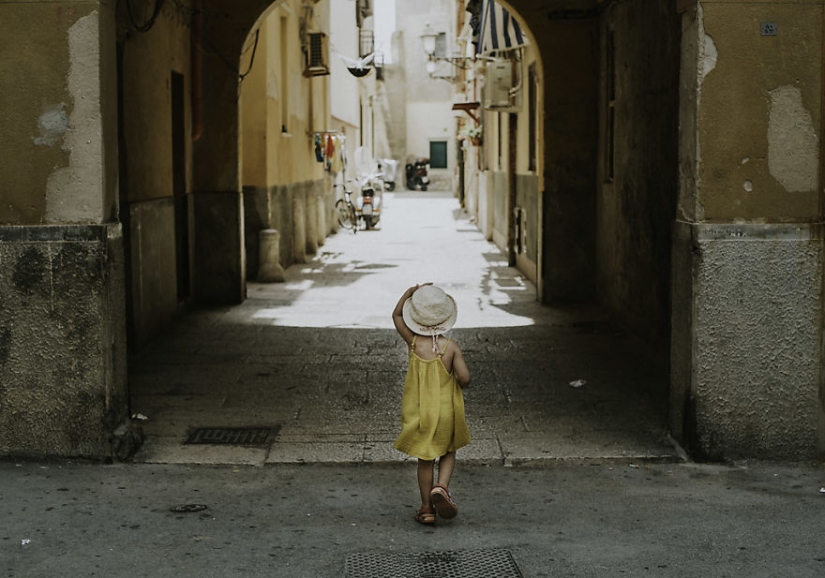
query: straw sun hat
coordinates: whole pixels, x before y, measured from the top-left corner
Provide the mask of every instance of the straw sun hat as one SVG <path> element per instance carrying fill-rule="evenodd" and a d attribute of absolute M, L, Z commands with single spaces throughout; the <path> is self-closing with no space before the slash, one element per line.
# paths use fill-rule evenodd
<path fill-rule="evenodd" d="M 425 285 L 418 288 L 411 297 L 406 300 L 403 306 L 402 313 L 405 324 L 415 333 L 426 336 L 443 334 L 454 325 L 457 317 L 457 309 L 454 299 L 440 288 L 430 285 Z"/>

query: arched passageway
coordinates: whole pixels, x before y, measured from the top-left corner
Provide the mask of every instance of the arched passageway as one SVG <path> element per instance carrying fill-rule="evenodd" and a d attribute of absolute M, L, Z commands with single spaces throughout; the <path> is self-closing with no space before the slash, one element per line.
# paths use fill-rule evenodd
<path fill-rule="evenodd" d="M 666 363 L 643 363 L 651 370 L 635 376 L 642 389 L 619 387 L 622 363 L 609 353 L 611 346 L 606 344 L 615 333 L 607 330 L 609 317 L 594 313 L 590 309 L 578 310 L 587 312 L 584 318 L 557 310 L 542 310 L 535 304 L 535 310 L 524 318 L 524 326 L 536 328 L 544 324 L 564 326 L 561 335 L 572 332 L 580 343 L 575 352 L 567 353 L 561 343 L 557 346 L 550 345 L 557 337 L 541 337 L 541 347 L 529 346 L 524 341 L 516 347 L 494 347 L 496 360 L 484 374 L 502 380 L 485 394 L 491 396 L 490 420 L 497 420 L 495 399 L 502 402 L 497 409 L 509 414 L 513 406 L 525 404 L 535 410 L 537 402 L 543 408 L 537 412 L 536 421 L 542 425 L 531 424 L 524 414 L 511 416 L 517 421 L 503 433 L 494 429 L 487 440 L 489 447 L 503 448 L 500 434 L 533 439 L 543 448 L 569 447 L 569 441 L 577 437 L 582 442 L 569 450 L 573 456 L 582 448 L 586 448 L 584 457 L 596 457 L 606 452 L 619 455 L 656 454 L 667 453 L 662 444 L 666 432 L 665 421 L 666 409 L 663 401 L 667 391 Z M 541 284 L 544 300 L 553 303 L 575 302 L 592 306 L 597 305 L 598 275 L 602 275 L 604 286 L 611 285 L 616 271 L 622 268 L 629 287 L 635 286 L 628 273 L 637 255 L 628 251 L 618 258 L 612 257 L 599 263 L 598 250 L 600 238 L 597 234 L 596 208 L 602 197 L 593 178 L 600 168 L 598 151 L 601 137 L 598 116 L 592 114 L 601 105 L 599 95 L 601 64 L 598 41 L 601 37 L 600 26 L 610 27 L 597 17 L 583 20 L 559 20 L 548 46 L 539 41 L 542 52 L 552 65 L 539 77 L 543 79 L 541 95 L 538 99 L 544 106 L 543 144 L 540 148 L 544 153 L 543 161 L 530 169 L 534 175 L 541 172 L 537 167 L 545 165 L 542 205 L 544 212 L 539 237 L 543 241 L 538 254 L 541 260 Z M 156 436 L 174 438 L 171 447 L 180 448 L 180 426 L 195 427 L 194 421 L 224 421 L 219 415 L 209 414 L 207 410 L 229 409 L 234 403 L 237 415 L 230 421 L 235 425 L 260 425 L 266 423 L 280 427 L 287 421 L 300 421 L 299 417 L 290 417 L 282 411 L 289 407 L 300 414 L 309 408 L 295 410 L 294 401 L 280 404 L 277 396 L 287 397 L 294 389 L 284 389 L 285 382 L 302 380 L 302 366 L 309 373 L 330 382 L 323 389 L 334 400 L 343 395 L 364 401 L 364 407 L 350 407 L 349 414 L 356 415 L 371 408 L 370 394 L 347 389 L 349 371 L 358 383 L 366 383 L 371 373 L 360 367 L 349 369 L 349 362 L 325 342 L 321 359 L 335 358 L 337 375 L 308 370 L 318 364 L 317 351 L 307 355 L 300 364 L 286 363 L 283 368 L 270 367 L 255 374 L 259 384 L 251 384 L 247 381 L 237 381 L 238 371 L 234 370 L 242 351 L 266 361 L 269 347 L 279 350 L 277 341 L 285 338 L 286 333 L 295 329 L 275 331 L 268 327 L 264 313 L 262 318 L 252 315 L 253 326 L 263 325 L 275 341 L 264 341 L 268 346 L 258 347 L 253 338 L 243 337 L 235 327 L 233 340 L 243 344 L 209 375 L 215 376 L 228 373 L 228 380 L 216 379 L 214 386 L 186 383 L 192 376 L 200 374 L 197 370 L 188 378 L 183 377 L 182 388 L 151 383 L 146 390 L 138 384 L 147 382 L 141 375 L 147 366 L 155 365 L 144 355 L 133 367 L 133 400 L 135 407 L 164 416 L 160 421 L 170 428 L 146 426 Z M 287 177 L 288 172 L 301 171 L 300 166 L 286 161 L 273 165 L 271 159 L 295 154 L 284 146 L 269 144 L 270 135 L 257 129 L 268 143 L 258 154 L 255 140 L 237 139 L 252 145 L 244 147 L 244 154 L 261 159 L 257 166 L 266 169 L 260 181 L 266 203 L 255 202 L 254 198 L 261 195 L 245 183 L 244 200 L 248 225 L 250 216 L 272 217 L 274 206 L 285 200 L 281 210 L 274 208 L 275 215 L 280 213 L 279 229 L 289 222 L 309 223 L 304 214 L 293 212 L 295 193 L 284 187 L 291 181 L 300 185 L 302 178 Z M 482 265 L 480 269 L 454 267 L 452 272 L 462 272 L 466 277 L 457 277 L 449 284 L 456 287 L 468 286 L 472 303 L 482 308 L 489 317 L 496 318 L 496 312 L 508 309 L 508 302 L 484 301 L 484 294 L 498 283 L 520 283 L 530 299 L 535 295 L 535 286 L 514 278 L 515 269 L 509 269 L 496 260 L 494 265 Z M 252 73 L 244 78 L 243 97 L 255 90 L 256 83 L 268 86 L 267 74 L 255 75 L 250 54 L 260 45 L 257 65 L 279 56 L 271 54 L 267 34 L 277 36 L 282 30 L 269 30 L 256 34 L 253 41 L 249 35 L 240 46 L 242 68 Z M 634 228 L 636 236 L 657 234 L 657 228 L 668 227 L 657 220 L 649 228 L 639 227 L 641 221 L 618 217 L 605 208 L 602 213 L 602 224 L 613 225 L 613 234 L 620 236 Z M 359 260 L 348 253 L 320 270 L 319 282 L 337 285 L 336 277 L 324 277 L 338 266 L 344 270 L 368 266 L 383 268 L 387 263 L 366 261 L 360 265 L 354 265 Z M 357 300 L 376 306 L 370 311 L 371 317 L 386 321 L 388 311 L 392 306 L 390 294 L 366 287 L 360 294 L 368 294 L 369 298 Z M 427 248 L 425 253 L 438 255 L 442 270 L 450 270 L 450 261 L 464 262 L 463 258 L 456 258 L 457 245 L 465 246 L 461 241 L 445 243 L 444 250 L 435 245 Z M 345 303 L 360 293 L 357 288 L 347 288 L 354 282 L 346 280 L 329 299 Z M 650 313 L 660 304 L 655 304 L 640 311 L 624 312 L 620 305 L 613 308 L 623 313 L 624 320 L 637 321 L 646 316 L 639 326 L 649 322 Z M 517 163 L 492 166 L 491 181 L 510 180 L 507 171 L 517 167 Z M 284 339 L 289 345 L 302 340 L 313 342 L 324 339 L 307 328 L 299 331 L 300 337 Z M 588 359 L 589 368 L 578 373 L 598 375 L 595 379 L 585 376 L 562 376 L 565 370 L 569 373 L 583 359 Z M 328 433 L 345 437 L 355 435 L 357 424 L 339 425 L 338 429 Z M 295 233 L 286 239 L 282 253 L 303 260 L 295 251 Z M 262 404 L 274 409 L 278 418 L 265 418 L 251 419 Z M 309 321 L 293 322 L 297 327 L 330 327 L 329 321 L 318 320 L 314 323 Z M 303 444 L 313 439 L 312 426 L 293 426 L 304 432 Z M 628 435 L 635 441 L 611 439 L 610 435 L 597 442 L 599 435 L 610 432 L 619 435 Z M 588 402 L 558 394 L 583 393 L 579 398 L 585 398 L 600 389 L 600 393 Z M 332 415 L 340 404 L 335 403 L 330 407 L 314 402 L 314 411 L 330 411 Z M 241 111 L 238 126 L 254 131 L 255 123 L 243 118 Z M 210 257 L 210 267 L 219 267 L 225 252 Z M 379 283 L 386 289 L 378 274 L 374 271 L 362 281 Z M 413 233 L 409 238 L 395 242 L 414 246 L 421 243 Z M 508 380 L 501 368 L 510 366 L 515 383 L 503 385 Z M 477 325 L 486 329 L 497 326 L 495 320 L 485 319 Z M 345 330 L 353 336 L 339 339 L 358 341 L 370 338 Z M 644 205 L 646 196 L 653 193 L 641 186 L 639 205 Z M 209 230 L 220 230 L 220 222 L 200 223 Z M 638 274 L 635 283 L 643 287 L 651 278 Z M 238 311 L 248 311 L 257 305 L 249 299 Z M 294 285 L 298 287 L 313 287 L 312 277 Z M 562 46 L 567 49 L 568 58 L 562 59 L 555 55 Z M 575 385 L 580 379 L 590 383 L 580 393 Z M 306 132 L 314 123 L 311 114 L 304 129 L 299 129 L 295 133 Z M 286 126 L 282 115 L 273 121 L 284 131 Z M 242 100 L 250 114 L 255 105 L 253 100 Z M 388 357 L 396 359 L 391 346 L 379 358 Z M 523 355 L 522 362 L 509 366 L 509 359 Z M 209 214 L 227 216 L 215 206 L 210 209 Z M 284 299 L 276 287 L 271 294 L 275 300 Z M 168 403 L 172 398 L 189 400 L 183 404 Z M 664 262 L 655 272 L 646 274 L 660 277 Z M 304 309 L 299 315 L 313 317 L 311 309 Z M 263 125 L 267 124 L 266 100 L 264 101 Z M 641 165 L 651 162 L 627 155 Z M 203 392 L 201 401 L 207 406 L 199 406 L 197 391 Z M 217 198 L 223 203 L 226 198 L 211 195 L 208 204 Z M 506 456 L 518 455 L 518 451 L 503 450 Z M 624 119 L 629 127 L 634 119 L 622 116 L 619 123 Z M 378 373 L 385 377 L 393 371 L 386 368 Z M 255 239 L 246 238 L 247 247 L 254 246 Z M 542 449 L 550 457 L 558 449 Z M 386 324 L 372 322 L 367 327 L 381 327 Z M 474 276 L 487 277 L 485 282 L 476 282 Z M 224 81 L 228 83 L 233 77 L 225 71 Z M 255 167 L 239 159 L 240 167 Z M 314 288 L 305 295 L 309 298 L 319 290 Z M 282 40 L 275 38 L 274 45 L 283 47 Z M 642 138 L 650 138 L 646 132 L 638 131 Z M 641 352 L 627 352 L 628 359 Z M 389 231 L 377 231 L 376 235 L 388 235 Z M 220 404 L 215 404 L 215 394 L 221 397 Z M 495 177 L 496 167 L 504 179 Z M 496 355 L 503 351 L 509 353 L 502 358 Z M 639 428 L 627 426 L 635 420 Z M 193 369 L 192 364 L 182 363 L 183 367 Z M 404 260 L 398 254 L 390 260 Z M 588 441 L 583 441 L 588 435 L 597 437 Z M 385 243 L 381 238 L 369 243 Z M 222 357 L 215 351 L 211 359 Z M 506 126 L 497 118 L 499 128 Z M 327 311 L 321 306 L 315 313 Z M 279 358 L 287 359 L 288 355 L 281 353 Z M 322 188 L 324 183 L 322 178 L 317 185 Z M 349 247 L 348 252 L 363 247 Z M 190 335 L 195 342 L 200 338 L 195 335 Z M 496 344 L 506 339 L 500 335 Z M 557 366 L 561 373 L 553 375 Z M 258 17 L 258 26 L 265 19 Z M 271 366 L 270 362 L 262 361 L 263 365 Z M 151 444 L 146 448 L 151 456 Z M 487 348 L 480 345 L 479 353 Z M 246 269 L 242 260 L 240 270 Z M 591 343 L 592 348 L 588 350 L 586 343 Z M 516 117 L 509 113 L 509 121 Z M 309 167 L 303 174 L 311 174 Z M 180 375 L 169 381 L 180 380 Z M 377 357 L 373 351 L 368 357 Z M 356 276 L 364 274 L 362 268 Z M 560 357 L 565 360 L 558 366 Z M 621 296 L 614 300 L 621 303 Z M 504 332 L 499 326 L 495 331 Z M 330 257 L 322 257 L 322 263 Z M 357 361 L 363 362 L 363 354 Z M 375 387 L 387 387 L 379 383 Z M 181 416 L 189 416 L 181 422 Z M 284 16 L 278 24 L 286 21 Z M 363 244 L 369 241 L 358 239 Z M 602 241 L 604 247 L 610 243 Z M 607 297 L 614 298 L 613 292 Z M 631 332 L 639 327 L 631 327 Z"/>
<path fill-rule="evenodd" d="M 500 259 L 493 244 L 473 257 L 461 255 L 471 230 L 438 244 L 424 244 L 439 238 L 431 228 L 405 229 L 410 219 L 393 222 L 392 205 L 380 231 L 349 242 L 342 256 L 325 249 L 316 214 L 323 214 L 331 181 L 313 165 L 303 166 L 305 139 L 296 137 L 323 123 L 323 92 L 329 88 L 321 78 L 283 92 L 289 77 L 298 74 L 278 51 L 299 41 L 288 36 L 294 14 L 287 12 L 267 23 L 275 3 L 259 14 L 226 8 L 233 18 L 213 21 L 199 42 L 216 42 L 217 54 L 239 54 L 243 79 L 239 98 L 228 99 L 230 87 L 238 82 L 231 68 L 203 53 L 203 111 L 210 124 L 193 148 L 193 212 L 195 232 L 211 232 L 194 249 L 195 284 L 208 292 L 196 299 L 202 303 L 246 294 L 250 253 L 254 255 L 256 226 L 282 229 L 282 261 L 309 261 L 308 274 L 289 268 L 293 284 L 268 288 L 257 285 L 243 304 L 218 317 L 232 322 L 198 326 L 200 313 L 189 318 L 199 330 L 155 343 L 130 365 L 133 411 L 150 416 L 150 440 L 142 454 L 148 462 L 168 455 L 201 456 L 202 449 L 183 446 L 180 438 L 194 426 L 268 426 L 281 432 L 265 459 L 274 459 L 290 440 L 303 450 L 320 441 L 351 444 L 368 460 L 370 444 L 379 445 L 392 429 L 393 383 L 404 360 L 386 326 L 393 299 L 391 272 L 400 286 L 418 281 L 410 251 L 421 252 L 452 280 L 446 283 L 465 295 L 478 315 L 466 327 L 480 375 L 479 457 L 489 459 L 671 455 L 666 438 L 667 360 L 638 362 L 646 371 L 633 371 L 613 354 L 622 349 L 626 360 L 646 355 L 635 340 L 622 343 L 608 322 L 620 318 L 630 335 L 666 314 L 655 300 L 633 311 L 616 282 L 617 271 L 627 287 L 646 287 L 667 269 L 667 259 L 653 271 L 644 269 L 645 255 L 633 250 L 613 256 L 614 240 L 629 234 L 645 242 L 669 225 L 657 217 L 645 228 L 635 217 L 614 212 L 605 201 L 612 192 L 598 154 L 606 137 L 600 123 L 601 40 L 611 25 L 597 12 L 586 18 L 560 18 L 552 23 L 553 35 L 536 40 L 545 61 L 538 98 L 544 110 L 539 164 L 527 168 L 524 179 L 542 175 L 539 224 L 541 298 L 549 304 L 576 303 L 574 310 L 542 309 L 534 300 L 537 288 Z M 491 183 L 518 181 L 519 163 L 502 162 L 500 146 L 487 166 Z M 639 197 L 626 206 L 642 213 L 656 183 L 666 188 L 665 178 L 651 177 L 644 185 L 625 193 Z M 618 126 L 634 129 L 636 140 L 653 138 L 634 123 L 645 116 L 641 106 L 619 113 Z M 442 202 L 398 198 L 403 213 L 449 210 Z M 180 363 L 159 383 L 157 346 L 176 351 Z M 350 318 L 342 327 L 323 318 L 340 309 L 345 319 L 359 309 L 339 303 L 368 304 L 368 322 Z M 514 113 L 491 113 L 484 118 L 504 133 L 516 124 Z M 366 415 L 382 420 L 377 438 L 358 428 Z M 629 154 L 627 166 L 646 166 L 654 161 Z M 272 104 L 250 97 L 256 90 L 262 94 L 279 93 Z M 505 287 L 508 282 L 525 302 L 514 306 Z M 243 197 L 231 195 L 235 178 L 242 184 Z M 243 17 L 256 32 L 242 38 Z M 326 295 L 318 307 L 308 305 L 319 292 Z M 599 302 L 611 306 L 607 314 L 596 313 Z M 530 311 L 523 316 L 506 313 L 513 307 Z M 258 370 L 251 376 L 244 368 L 249 360 Z M 296 101 L 309 101 L 309 110 L 294 107 Z M 629 79 L 621 86 L 644 92 Z M 451 219 L 445 229 L 467 225 Z M 504 200 L 503 216 L 514 209 Z M 388 250 L 390 265 L 378 258 Z M 237 140 L 235 153 L 224 146 Z M 239 237 L 246 220 L 246 239 Z M 345 242 L 337 235 L 329 244 Z"/>
<path fill-rule="evenodd" d="M 250 284 L 248 299 L 242 305 L 194 312 L 175 325 L 171 332 L 151 345 L 132 367 L 133 409 L 149 418 L 143 425 L 149 437 L 136 459 L 141 462 L 220 463 L 372 462 L 404 460 L 405 456 L 391 447 L 398 432 L 401 390 L 406 369 L 406 348 L 391 325 L 390 313 L 400 295 L 410 284 L 435 280 L 454 296 L 459 306 L 458 324 L 449 336 L 461 344 L 474 379 L 464 393 L 473 443 L 459 454 L 462 460 L 513 464 L 559 459 L 675 459 L 676 453 L 666 437 L 666 399 L 660 386 L 661 374 L 649 365 L 635 341 L 612 330 L 605 317 L 592 307 L 544 308 L 534 298 L 535 287 L 507 262 L 507 255 L 485 239 L 449 192 L 443 192 L 385 194 L 386 212 L 378 229 L 354 234 L 343 230 L 330 238 L 314 260 L 287 268 L 285 284 Z M 207 446 L 184 443 L 193 428 L 267 427 L 273 434 L 257 446 Z"/>
<path fill-rule="evenodd" d="M 670 427 L 676 437 L 704 456 L 811 456 L 822 448 L 821 364 L 822 246 L 819 176 L 822 66 L 820 2 L 799 4 L 774 15 L 765 2 L 709 3 L 692 0 L 669 3 L 641 0 L 537 3 L 516 0 L 505 5 L 531 26 L 541 57 L 539 157 L 536 282 L 544 303 L 594 302 L 670 368 Z M 168 3 L 4 3 L 7 24 L 2 62 L 11 73 L 3 76 L 7 130 L 3 182 L 9 201 L 0 207 L 4 296 L 0 329 L 2 454 L 96 456 L 120 454 L 118 435 L 130 424 L 124 322 L 130 320 L 133 352 L 165 330 L 188 303 L 222 305 L 242 303 L 247 293 L 238 90 L 241 58 L 256 22 L 273 2 L 193 1 Z M 509 167 L 495 178 L 518 182 L 519 172 L 499 154 L 496 167 Z M 65 35 L 37 33 L 41 22 L 50 22 Z M 728 26 L 733 22 L 764 22 L 759 28 Z M 732 95 L 749 95 L 741 111 Z M 668 394 L 666 370 L 658 394 Z M 508 204 L 496 205 L 511 222 Z M 795 31 L 777 41 L 777 29 Z M 299 140 L 311 155 L 311 138 Z"/>

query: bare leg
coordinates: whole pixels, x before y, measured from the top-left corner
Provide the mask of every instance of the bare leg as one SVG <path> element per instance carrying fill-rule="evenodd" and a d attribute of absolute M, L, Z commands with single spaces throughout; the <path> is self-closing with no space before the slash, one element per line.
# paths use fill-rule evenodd
<path fill-rule="evenodd" d="M 438 476 L 438 484 L 448 488 L 449 486 L 450 480 L 453 473 L 456 461 L 456 452 L 454 451 L 446 454 L 439 459 Z"/>
<path fill-rule="evenodd" d="M 418 459 L 417 476 L 421 498 L 421 509 L 427 511 L 432 511 L 432 507 L 430 501 L 430 492 L 432 489 L 434 481 L 434 460 L 424 460 Z"/>

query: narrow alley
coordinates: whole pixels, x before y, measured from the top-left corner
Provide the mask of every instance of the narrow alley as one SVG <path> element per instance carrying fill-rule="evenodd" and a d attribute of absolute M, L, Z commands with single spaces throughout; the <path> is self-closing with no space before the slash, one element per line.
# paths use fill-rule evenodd
<path fill-rule="evenodd" d="M 236 464 L 399 462 L 406 457 L 391 447 L 398 431 L 401 389 L 406 368 L 406 349 L 391 325 L 390 312 L 401 293 L 412 284 L 433 281 L 453 295 L 458 304 L 458 321 L 451 335 L 462 347 L 474 379 L 464 393 L 473 443 L 459 454 L 461 460 L 492 464 L 519 464 L 548 460 L 679 459 L 667 433 L 667 361 L 650 361 L 632 339 L 614 330 L 597 310 L 580 307 L 565 309 L 543 307 L 535 301 L 535 287 L 507 264 L 507 256 L 486 240 L 449 192 L 385 192 L 385 213 L 377 230 L 341 231 L 328 238 L 312 261 L 287 268 L 285 284 L 248 284 L 248 298 L 242 305 L 195 311 L 185 316 L 165 335 L 130 361 L 131 412 L 139 417 L 147 440 L 135 458 L 137 462 Z M 197 428 L 262 428 L 264 435 L 252 443 L 213 438 L 211 443 L 185 443 Z"/>

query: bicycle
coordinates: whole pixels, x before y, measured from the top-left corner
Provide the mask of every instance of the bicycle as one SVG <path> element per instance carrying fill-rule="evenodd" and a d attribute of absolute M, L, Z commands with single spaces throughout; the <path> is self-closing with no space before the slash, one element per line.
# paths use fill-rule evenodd
<path fill-rule="evenodd" d="M 358 220 L 355 207 L 352 201 L 352 192 L 344 185 L 335 184 L 334 187 L 342 186 L 344 190 L 344 198 L 336 200 L 335 207 L 338 217 L 339 226 L 348 230 L 353 230 L 354 235 L 358 230 Z"/>

